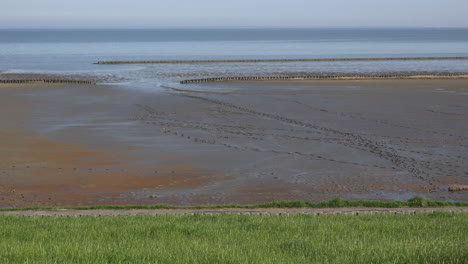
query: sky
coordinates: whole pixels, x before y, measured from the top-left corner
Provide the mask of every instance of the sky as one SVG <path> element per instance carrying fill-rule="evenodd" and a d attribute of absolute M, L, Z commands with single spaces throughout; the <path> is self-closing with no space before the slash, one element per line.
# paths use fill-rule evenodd
<path fill-rule="evenodd" d="M 235 0 L 229 1 L 215 0 L 52 0 L 1 0 L 0 17 L 0 28 L 6 29 L 31 28 L 188 28 L 196 27 L 205 28 L 232 27 L 294 27 L 305 28 L 328 27 L 468 27 L 468 0 L 305 0 Z"/>

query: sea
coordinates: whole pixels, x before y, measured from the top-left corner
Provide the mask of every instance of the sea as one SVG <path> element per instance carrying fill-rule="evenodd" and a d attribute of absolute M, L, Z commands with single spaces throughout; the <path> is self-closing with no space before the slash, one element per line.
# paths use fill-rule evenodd
<path fill-rule="evenodd" d="M 131 60 L 195 60 L 218 59 L 346 58 L 398 57 L 445 57 L 468 56 L 468 28 L 402 28 L 304 29 L 233 28 L 229 29 L 172 29 L 40 30 L 0 30 L 0 73 L 26 73 L 73 74 L 99 76 L 106 80 L 124 85 L 151 90 L 162 84 L 174 84 L 183 79 L 211 77 L 282 74 L 294 73 L 361 72 L 429 71 L 452 72 L 468 72 L 468 60 L 392 61 L 357 61 L 245 63 L 169 64 L 146 64 L 98 65 L 93 63 L 100 61 Z"/>

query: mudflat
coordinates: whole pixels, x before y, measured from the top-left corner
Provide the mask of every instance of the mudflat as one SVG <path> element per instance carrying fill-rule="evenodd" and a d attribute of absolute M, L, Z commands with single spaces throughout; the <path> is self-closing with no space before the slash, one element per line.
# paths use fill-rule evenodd
<path fill-rule="evenodd" d="M 449 184 L 468 184 L 468 79 L 430 80 L 335 80 L 210 83 L 183 85 L 176 89 L 155 87 L 155 91 L 139 91 L 129 87 L 73 84 L 0 84 L 0 207 L 52 206 L 114 204 L 151 204 L 196 205 L 233 203 L 248 204 L 278 200 L 303 200 L 320 201 L 340 196 L 353 199 L 407 199 L 419 194 L 434 200 L 468 201 L 468 192 L 448 192 Z"/>

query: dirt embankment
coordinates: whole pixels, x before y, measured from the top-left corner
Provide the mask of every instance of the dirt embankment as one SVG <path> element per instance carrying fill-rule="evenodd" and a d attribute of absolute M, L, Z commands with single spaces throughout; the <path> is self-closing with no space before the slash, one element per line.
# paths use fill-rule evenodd
<path fill-rule="evenodd" d="M 146 210 L 142 209 L 128 210 L 123 209 L 119 210 L 68 210 L 64 209 L 60 210 L 17 211 L 8 211 L 0 212 L 0 216 L 42 217 L 101 217 L 124 216 L 133 216 L 144 215 L 148 216 L 167 215 L 193 215 L 197 214 L 204 215 L 234 214 L 243 215 L 282 216 L 299 215 L 313 215 L 317 216 L 324 215 L 354 215 L 377 214 L 404 214 L 408 215 L 419 214 L 424 214 L 436 212 L 461 213 L 468 213 L 468 208 L 460 207 L 454 207 L 452 208 L 363 208 L 328 208 L 316 209 L 306 208 L 284 209 L 208 209 L 202 209 L 196 210 L 192 209 L 154 210 Z"/>

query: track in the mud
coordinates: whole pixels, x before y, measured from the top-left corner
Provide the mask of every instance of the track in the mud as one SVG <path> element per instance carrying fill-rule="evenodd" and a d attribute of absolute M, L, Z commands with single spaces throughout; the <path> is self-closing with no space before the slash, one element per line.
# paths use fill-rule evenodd
<path fill-rule="evenodd" d="M 220 145 L 227 148 L 245 151 L 266 152 L 287 155 L 298 156 L 309 159 L 366 167 L 394 170 L 402 170 L 406 171 L 428 189 L 433 191 L 437 189 L 432 177 L 451 175 L 464 175 L 468 158 L 461 155 L 453 155 L 412 150 L 407 146 L 413 139 L 406 137 L 392 137 L 392 145 L 388 144 L 388 138 L 375 134 L 368 135 L 341 130 L 315 124 L 311 122 L 257 110 L 251 107 L 245 107 L 238 104 L 213 98 L 209 93 L 203 96 L 187 91 L 173 88 L 178 91 L 177 95 L 220 107 L 226 111 L 235 111 L 239 113 L 254 116 L 261 119 L 273 120 L 286 125 L 288 131 L 283 133 L 267 132 L 257 127 L 234 127 L 223 124 L 210 124 L 171 118 L 160 114 L 154 109 L 148 106 L 139 106 L 147 113 L 140 118 L 151 124 L 164 127 L 164 133 L 171 134 L 202 144 Z M 386 166 L 342 160 L 312 152 L 288 151 L 277 149 L 269 149 L 229 143 L 229 135 L 235 135 L 257 141 L 265 140 L 267 138 L 284 138 L 305 143 L 312 141 L 318 141 L 328 144 L 339 145 L 351 149 L 358 150 L 389 162 L 392 166 Z M 468 139 L 463 136 L 406 125 L 393 122 L 354 115 L 313 106 L 296 100 L 288 100 L 308 109 L 313 112 L 323 112 L 344 118 L 360 120 L 407 131 L 408 135 L 413 131 L 434 135 L 462 142 Z M 188 132 L 182 131 L 188 128 L 201 131 L 211 134 L 204 138 L 192 135 Z M 432 158 L 438 157 L 438 162 L 412 158 L 413 154 Z"/>

